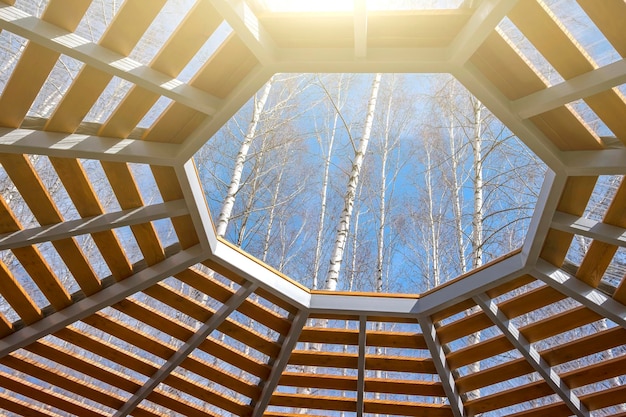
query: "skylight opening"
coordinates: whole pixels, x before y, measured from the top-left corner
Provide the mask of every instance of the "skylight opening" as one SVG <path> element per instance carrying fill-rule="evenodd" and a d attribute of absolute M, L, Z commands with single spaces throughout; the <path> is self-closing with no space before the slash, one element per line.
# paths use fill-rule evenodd
<path fill-rule="evenodd" d="M 43 86 L 42 86 L 27 115 L 31 117 L 48 118 L 54 113 L 61 100 L 84 65 L 83 63 L 65 55 L 61 55 L 50 73 Z"/>
<path fill-rule="evenodd" d="M 624 175 L 601 175 L 598 178 L 591 196 L 589 199 L 583 215 L 584 218 L 601 222 L 604 217 L 620 186 L 624 179 Z"/>
<path fill-rule="evenodd" d="M 40 18 L 48 6 L 49 0 L 16 0 L 13 6 L 29 14 Z"/>
<path fill-rule="evenodd" d="M 205 63 L 207 63 L 232 32 L 231 26 L 225 21 L 223 21 L 207 40 L 194 56 L 187 64 L 180 73 L 177 78 L 181 81 L 187 83 L 195 76 Z"/>
<path fill-rule="evenodd" d="M 94 43 L 99 43 L 101 37 L 106 31 L 115 17 L 120 8 L 123 3 L 115 0 L 99 0 L 97 1 L 93 1 L 90 5 L 75 31 L 76 34 Z"/>
<path fill-rule="evenodd" d="M 165 96 L 161 96 L 154 104 L 151 108 L 143 117 L 137 126 L 138 128 L 149 129 L 158 119 L 173 101 L 173 100 Z"/>
<path fill-rule="evenodd" d="M 617 61 L 621 59 L 620 55 L 583 10 L 575 0 L 550 0 L 545 2 L 558 19 L 563 26 L 569 31 L 572 36 L 595 63 L 601 67 Z"/>
<path fill-rule="evenodd" d="M 161 195 L 155 179 L 149 165 L 145 164 L 128 163 L 138 190 L 141 195 L 144 204 L 147 205 L 162 203 L 163 199 Z"/>
<path fill-rule="evenodd" d="M 602 277 L 602 283 L 606 285 L 608 289 L 613 290 L 620 286 L 620 285 L 626 276 L 626 248 L 622 247 L 618 247 L 616 252 Z"/>
<path fill-rule="evenodd" d="M 418 293 L 434 287 L 521 246 L 539 191 L 545 170 L 543 163 L 478 101 L 449 75 L 383 74 L 381 78 L 369 141 L 357 190 L 341 265 L 339 290 Z M 274 78 L 244 158 L 229 219 L 220 219 L 233 177 L 234 168 L 252 119 L 252 99 L 194 157 L 216 227 L 227 239 L 278 270 L 312 288 L 324 289 L 351 166 L 363 129 L 374 74 L 276 74 Z M 481 160 L 481 198 L 482 238 L 481 253 L 471 254 L 473 204 L 473 158 Z M 381 221 L 385 221 L 382 247 L 383 279 L 375 274 Z M 480 155 L 472 153 L 473 130 L 479 133 L 481 145 Z M 257 103 L 263 98 L 266 87 L 256 94 Z M 459 211 L 455 211 L 449 201 L 459 201 Z M 323 217 L 321 211 L 323 194 L 325 198 Z M 307 258 L 312 262 L 296 262 Z"/>
<path fill-rule="evenodd" d="M 0 50 L 0 94 L 2 94 L 20 58 L 28 42 L 27 40 L 6 30 L 2 30 L 0 33 L 0 44 L 4 46 Z"/>
<path fill-rule="evenodd" d="M 107 86 L 83 120 L 83 122 L 103 123 L 108 120 L 111 115 L 115 111 L 134 85 L 132 83 L 117 77 L 113 77 Z"/>
<path fill-rule="evenodd" d="M 585 123 L 593 133 L 600 137 L 613 137 L 614 134 L 594 111 L 588 106 L 584 100 L 581 99 L 567 104 L 572 107 L 577 114 Z"/>
<path fill-rule="evenodd" d="M 546 81 L 548 86 L 554 85 L 563 82 L 563 78 L 528 39 L 507 16 L 499 24 L 497 28 L 502 31 L 522 54 L 532 65 L 533 69 L 538 72 L 544 81 Z"/>
<path fill-rule="evenodd" d="M 81 217 L 69 196 L 65 187 L 58 175 L 50 160 L 47 156 L 35 155 L 31 155 L 29 158 L 43 186 L 43 190 L 47 192 L 63 220 L 71 220 L 80 219 Z"/>
<path fill-rule="evenodd" d="M 171 1 L 167 1 L 134 48 L 129 57 L 145 65 L 149 64 L 161 49 L 163 45 L 167 45 L 167 41 L 173 34 L 182 20 L 186 17 L 188 13 L 194 4 L 194 0 L 179 0 Z"/>

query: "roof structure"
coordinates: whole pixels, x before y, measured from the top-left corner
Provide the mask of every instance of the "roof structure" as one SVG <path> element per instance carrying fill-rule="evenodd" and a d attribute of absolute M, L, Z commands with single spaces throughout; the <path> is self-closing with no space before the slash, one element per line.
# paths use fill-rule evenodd
<path fill-rule="evenodd" d="M 356 0 L 352 12 L 279 13 L 238 0 L 197 0 L 147 58 L 133 52 L 166 0 L 125 0 L 94 43 L 80 29 L 91 0 L 51 0 L 39 11 L 26 7 L 27 1 L 0 1 L 0 44 L 13 58 L 0 64 L 7 79 L 0 98 L 0 161 L 5 179 L 11 180 L 0 200 L 0 249 L 13 261 L 0 264 L 0 410 L 9 415 L 146 416 L 246 416 L 333 415 L 469 416 L 474 415 L 557 416 L 622 415 L 626 392 L 626 285 L 621 275 L 606 283 L 602 279 L 626 241 L 626 183 L 620 184 L 598 219 L 584 214 L 599 175 L 626 175 L 626 31 L 626 2 L 619 0 L 566 2 L 599 30 L 601 41 L 612 46 L 622 58 L 610 63 L 596 63 L 591 46 L 574 38 L 563 21 L 543 0 L 486 0 L 464 3 L 460 9 L 368 11 L 366 0 Z M 522 249 L 420 296 L 312 292 L 216 236 L 192 159 L 193 154 L 276 72 L 448 72 L 455 76 L 548 165 L 548 172 Z M 80 64 L 60 100 L 48 103 L 44 117 L 32 117 L 28 111 L 45 97 L 49 73 L 65 58 Z M 554 83 L 522 54 L 522 47 L 497 27 L 507 18 L 561 77 Z M 103 123 L 94 123 L 86 117 L 112 80 L 122 80 L 127 86 Z M 179 74 L 224 21 L 233 29 L 185 81 Z M 135 174 L 139 166 L 150 174 L 161 200 L 147 203 Z M 578 113 L 576 103 L 587 105 L 616 138 L 605 139 Z M 580 265 L 564 264 L 572 243 L 582 236 L 590 241 Z M 93 165 L 110 185 L 114 209 L 95 190 Z M 175 237 L 164 238 L 156 227 L 165 221 Z M 132 253 L 122 232 L 133 237 L 138 249 Z M 19 210 L 31 212 L 34 221 L 24 225 Z M 385 322 L 384 330 L 373 330 L 371 323 Z M 476 371 L 467 370 L 476 361 L 483 365 Z M 62 201 L 52 187 L 64 189 Z M 468 337 L 481 330 L 481 341 Z M 155 103 L 165 102 L 154 115 Z"/>

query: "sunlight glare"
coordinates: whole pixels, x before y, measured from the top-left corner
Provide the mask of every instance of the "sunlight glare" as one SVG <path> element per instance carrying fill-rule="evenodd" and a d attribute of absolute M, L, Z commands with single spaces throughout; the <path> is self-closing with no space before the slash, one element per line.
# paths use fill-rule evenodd
<path fill-rule="evenodd" d="M 337 12 L 354 11 L 354 0 L 262 0 L 261 2 L 269 11 L 276 12 Z"/>

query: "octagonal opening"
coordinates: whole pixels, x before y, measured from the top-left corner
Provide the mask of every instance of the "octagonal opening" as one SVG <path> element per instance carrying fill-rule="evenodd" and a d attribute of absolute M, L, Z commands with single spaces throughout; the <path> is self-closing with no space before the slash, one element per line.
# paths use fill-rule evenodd
<path fill-rule="evenodd" d="M 312 289 L 332 289 L 331 257 L 336 260 L 338 232 L 347 219 L 347 200 L 354 199 L 335 289 L 345 291 L 422 293 L 522 247 L 545 172 L 545 165 L 517 137 L 454 78 L 445 74 L 312 74 L 276 74 L 194 157 L 218 234 L 259 259 Z M 356 155 L 365 151 L 360 168 L 355 168 Z"/>

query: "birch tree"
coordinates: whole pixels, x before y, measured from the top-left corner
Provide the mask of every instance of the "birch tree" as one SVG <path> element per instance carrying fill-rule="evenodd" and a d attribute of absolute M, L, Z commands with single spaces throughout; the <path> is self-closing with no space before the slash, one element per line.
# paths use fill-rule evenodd
<path fill-rule="evenodd" d="M 262 112 L 268 99 L 273 82 L 271 78 L 264 87 L 260 97 L 255 96 L 252 116 L 245 135 L 235 160 L 235 164 L 230 182 L 216 226 L 216 232 L 219 237 L 224 237 L 228 224 L 233 212 L 236 196 L 240 188 L 241 180 L 245 162 L 253 140 L 256 136 L 256 132 Z"/>
<path fill-rule="evenodd" d="M 355 153 L 351 171 L 344 197 L 344 207 L 340 216 L 337 229 L 335 241 L 330 260 L 330 266 L 328 271 L 325 285 L 325 289 L 332 291 L 336 291 L 345 247 L 350 226 L 350 222 L 355 200 L 356 192 L 359 182 L 359 177 L 370 138 L 374 117 L 379 87 L 382 74 L 378 73 L 374 77 L 362 135 L 359 141 L 358 147 L 353 143 Z"/>

